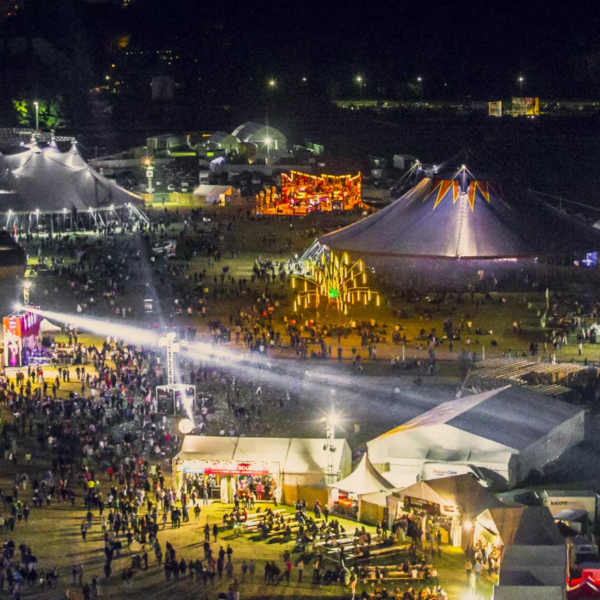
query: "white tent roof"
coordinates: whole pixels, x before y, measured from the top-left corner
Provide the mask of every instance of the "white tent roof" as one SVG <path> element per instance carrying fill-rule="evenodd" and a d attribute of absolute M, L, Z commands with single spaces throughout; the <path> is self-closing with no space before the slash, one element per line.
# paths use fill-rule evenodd
<path fill-rule="evenodd" d="M 327 472 L 328 466 L 328 453 L 323 449 L 326 444 L 326 439 L 274 438 L 239 437 L 235 438 L 187 435 L 184 440 L 181 452 L 177 455 L 176 460 L 183 461 L 191 460 L 255 462 L 278 462 L 282 473 L 294 474 Z M 342 460 L 349 455 L 350 451 L 346 440 L 336 439 L 337 452 L 333 453 L 333 463 L 334 471 L 343 470 Z"/>
<path fill-rule="evenodd" d="M 357 468 L 349 476 L 342 480 L 332 484 L 328 484 L 328 487 L 335 488 L 347 492 L 361 495 L 395 489 L 393 485 L 382 476 L 369 461 L 368 456 L 364 454 Z"/>
<path fill-rule="evenodd" d="M 52 150 L 44 151 L 35 143 L 30 149 L 16 154 L 0 156 L 0 212 L 33 212 L 39 209 L 43 213 L 75 208 L 79 211 L 122 206 L 129 203 L 137 204 L 143 202 L 138 196 L 121 188 L 101 175 L 88 165 L 79 153 L 75 145 L 71 150 L 63 153 Z"/>
<path fill-rule="evenodd" d="M 193 195 L 202 196 L 213 196 L 228 195 L 233 194 L 233 186 L 222 186 L 201 184 L 194 190 Z"/>
<path fill-rule="evenodd" d="M 51 332 L 56 332 L 61 331 L 60 327 L 53 324 L 51 322 L 44 318 L 41 322 L 40 327 L 40 329 L 42 333 Z"/>

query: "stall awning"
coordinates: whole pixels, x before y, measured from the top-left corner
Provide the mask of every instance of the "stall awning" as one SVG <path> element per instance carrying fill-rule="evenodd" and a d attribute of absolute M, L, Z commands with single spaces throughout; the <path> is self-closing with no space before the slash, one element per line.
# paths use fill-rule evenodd
<path fill-rule="evenodd" d="M 349 493 L 361 495 L 395 489 L 393 485 L 384 478 L 375 468 L 369 460 L 367 454 L 364 454 L 356 470 L 343 480 L 328 485 L 328 487 L 333 488 Z"/>

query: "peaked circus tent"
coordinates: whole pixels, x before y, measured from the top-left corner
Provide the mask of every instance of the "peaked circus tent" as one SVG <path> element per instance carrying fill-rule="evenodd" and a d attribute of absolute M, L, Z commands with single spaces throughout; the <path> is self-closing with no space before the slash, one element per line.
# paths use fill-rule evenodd
<path fill-rule="evenodd" d="M 568 254 L 597 251 L 600 247 L 600 234 L 591 227 L 577 221 L 536 199 L 526 191 L 501 186 L 499 182 L 478 179 L 463 165 L 450 177 L 437 179 L 437 175 L 425 176 L 411 189 L 397 200 L 379 212 L 340 230 L 320 237 L 318 242 L 333 249 L 368 256 L 419 258 L 476 259 L 522 258 L 554 254 Z"/>
<path fill-rule="evenodd" d="M 60 152 L 54 143 L 41 149 L 35 142 L 30 148 L 23 152 L 9 155 L 0 155 L 0 213 L 32 213 L 38 211 L 43 214 L 75 210 L 79 211 L 98 210 L 141 204 L 143 200 L 138 196 L 123 189 L 97 172 L 87 164 L 80 154 L 75 144 L 66 152 Z"/>

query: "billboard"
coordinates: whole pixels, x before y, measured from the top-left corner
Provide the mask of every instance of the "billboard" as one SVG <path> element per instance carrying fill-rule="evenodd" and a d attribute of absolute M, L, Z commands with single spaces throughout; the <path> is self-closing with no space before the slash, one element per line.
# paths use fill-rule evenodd
<path fill-rule="evenodd" d="M 512 113 L 516 116 L 539 116 L 540 112 L 539 105 L 539 98 L 520 98 L 514 97 L 512 100 Z"/>
<path fill-rule="evenodd" d="M 495 101 L 493 102 L 489 102 L 488 105 L 488 113 L 490 117 L 502 117 L 502 101 Z"/>

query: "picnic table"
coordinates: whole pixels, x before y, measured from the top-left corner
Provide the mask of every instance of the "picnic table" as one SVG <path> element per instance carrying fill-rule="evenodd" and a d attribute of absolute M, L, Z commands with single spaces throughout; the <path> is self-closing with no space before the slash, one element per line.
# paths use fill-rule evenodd
<path fill-rule="evenodd" d="M 354 541 L 355 537 L 353 534 L 351 537 L 344 537 L 336 540 L 338 544 L 337 548 L 340 545 L 344 545 L 345 549 L 347 548 L 346 544 L 348 544 Z M 314 543 L 315 547 L 321 547 L 326 546 L 332 542 L 336 538 L 330 537 L 331 538 Z"/>
<path fill-rule="evenodd" d="M 362 561 L 398 553 L 403 552 L 408 549 L 408 545 L 396 545 L 392 546 L 389 546 L 374 550 L 370 550 L 369 556 L 357 555 L 359 556 L 350 555 L 346 556 L 347 560 L 351 560 Z"/>

